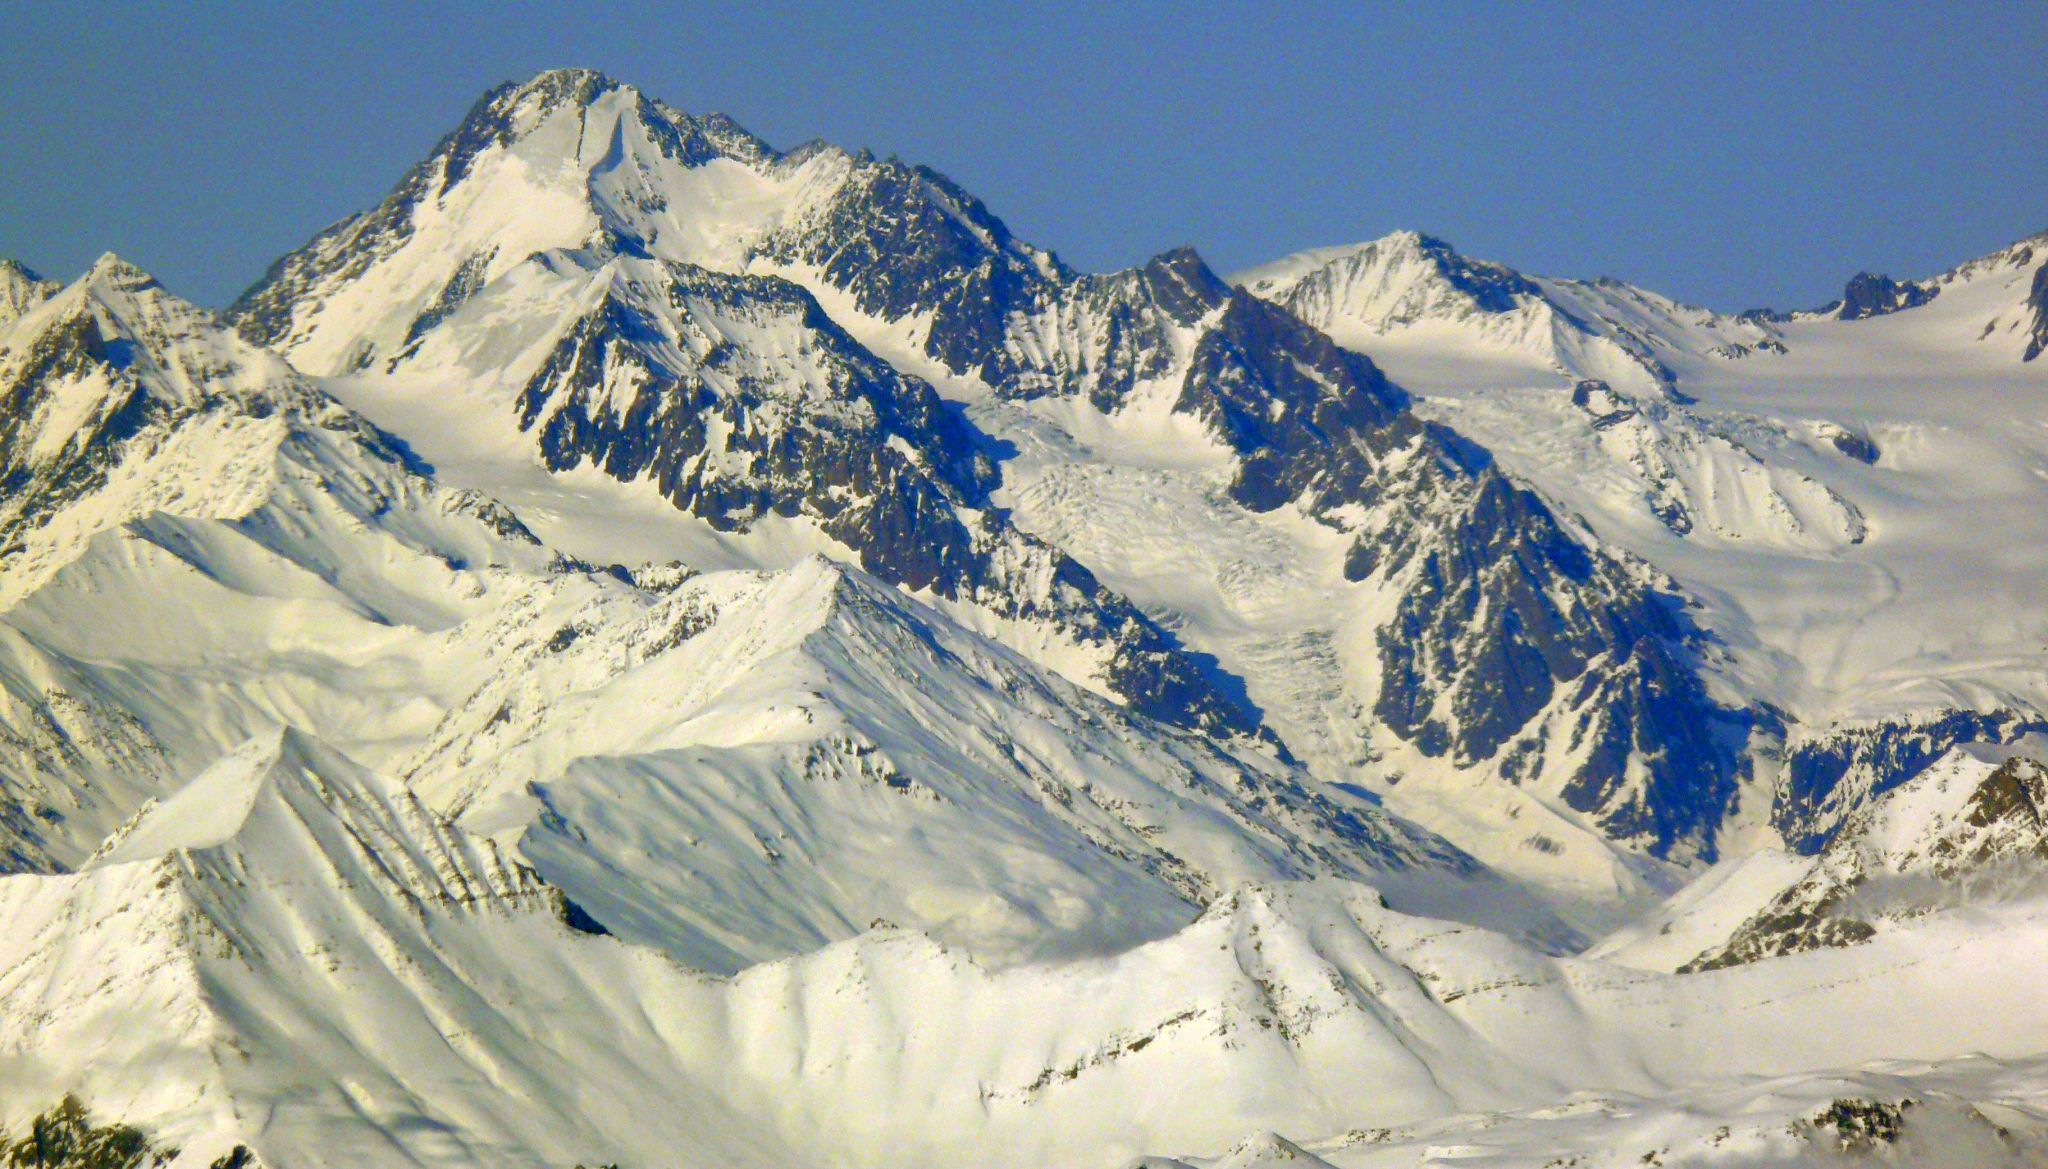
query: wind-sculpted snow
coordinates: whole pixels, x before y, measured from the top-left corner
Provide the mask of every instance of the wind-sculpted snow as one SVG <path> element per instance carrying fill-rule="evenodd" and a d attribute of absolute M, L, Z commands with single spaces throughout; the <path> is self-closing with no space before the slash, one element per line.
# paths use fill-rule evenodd
<path fill-rule="evenodd" d="M 200 310 L 170 297 L 144 274 L 111 258 L 0 333 L 0 460 L 11 488 L 0 501 L 0 709 L 8 716 L 0 731 L 0 847 L 10 869 L 46 870 L 75 864 L 177 765 L 194 766 L 308 696 L 300 685 L 321 672 L 293 656 L 300 646 L 341 663 L 354 655 L 322 644 L 327 634 L 389 642 L 401 629 L 445 626 L 475 597 L 475 570 L 499 563 L 543 568 L 554 557 L 491 501 L 437 488 L 383 435 L 312 387 L 275 357 L 242 342 Z M 178 701 L 208 692 L 202 664 L 235 646 L 267 664 L 228 684 L 243 695 Z M 271 607 L 269 619 L 242 624 L 252 604 Z M 336 697 L 364 679 L 344 668 Z"/>
<path fill-rule="evenodd" d="M 1715 1120 L 1739 1150 L 1826 1148 L 1902 1098 L 1931 1110 L 1919 1129 L 1964 1164 L 1997 1164 L 2040 1136 L 2039 1116 L 2006 1106 L 1991 1129 L 1944 1132 L 1934 1117 L 1970 1114 L 1960 1090 L 2012 1092 L 1992 1061 L 1830 1073 L 1882 1055 L 1927 1060 L 1971 1048 L 2009 1057 L 2047 1026 L 2036 997 L 1984 974 L 1985 937 L 1936 927 L 1847 950 L 1685 978 L 1537 956 L 1497 937 L 1401 916 L 1356 884 L 1242 888 L 1175 935 L 1106 958 L 993 972 L 919 935 L 890 928 L 722 980 L 690 973 L 626 942 L 572 931 L 559 895 L 382 779 L 299 733 L 283 733 L 244 745 L 137 820 L 80 874 L 0 880 L 9 922 L 0 1027 L 9 1052 L 10 1108 L 29 1114 L 69 1092 L 206 1162 L 240 1144 L 276 1165 L 662 1163 L 669 1159 L 730 1165 L 1115 1165 L 1152 1149 L 1253 1164 L 1311 1147 L 1337 1165 L 1406 1145 L 1523 1141 L 1561 1151 L 1596 1139 L 1561 1121 L 1600 1110 L 1661 1112 L 1663 1095 L 1685 1084 L 1668 1126 L 1600 1130 L 1597 1147 L 1708 1148 Z M 1937 1022 L 1919 1011 L 1963 984 L 1982 994 L 1986 1016 Z M 2041 947 L 2041 923 L 2016 917 L 2000 948 L 2010 958 Z M 1881 1037 L 1866 1024 L 1877 993 L 1897 1020 Z M 1882 955 L 1893 976 L 1874 983 L 1856 955 Z M 1875 1135 L 1907 1140 L 1913 1123 Z"/>
<path fill-rule="evenodd" d="M 494 674 L 447 715 L 402 773 L 478 827 L 525 826 L 521 850 L 613 931 L 721 970 L 813 947 L 882 920 L 925 928 L 994 962 L 1102 950 L 1167 931 L 1240 882 L 1334 874 L 1382 882 L 1401 904 L 1459 915 L 1492 901 L 1483 918 L 1556 944 L 1569 934 L 1456 850 L 1375 810 L 1332 803 L 1289 766 L 1220 751 L 1205 739 L 1135 725 L 1109 704 L 1066 685 L 852 570 L 815 558 L 777 576 L 720 572 L 685 580 L 652 602 L 614 597 L 552 628 L 480 624 L 472 635 L 493 642 Z M 608 710 L 636 711 L 630 722 L 605 717 Z"/>

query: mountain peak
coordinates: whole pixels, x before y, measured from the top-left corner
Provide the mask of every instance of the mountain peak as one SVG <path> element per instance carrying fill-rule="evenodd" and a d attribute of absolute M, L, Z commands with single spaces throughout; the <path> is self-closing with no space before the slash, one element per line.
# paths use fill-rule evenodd
<path fill-rule="evenodd" d="M 30 283 L 47 283 L 44 277 L 21 262 L 12 258 L 0 257 L 0 281 Z"/>
<path fill-rule="evenodd" d="M 1835 315 L 1845 321 L 1865 319 L 1919 306 L 1933 300 L 1939 289 L 1922 284 L 1896 281 L 1885 275 L 1864 271 L 1858 273 L 1847 282 Z"/>
<path fill-rule="evenodd" d="M 59 286 L 21 263 L 12 259 L 0 258 L 0 327 L 17 319 L 36 305 L 46 300 L 58 290 Z"/>
<path fill-rule="evenodd" d="M 520 83 L 508 83 L 492 92 L 504 96 L 496 104 L 510 109 L 536 102 L 547 110 L 563 104 L 587 106 L 609 93 L 631 88 L 598 71 L 581 68 L 557 68 L 543 71 Z"/>
<path fill-rule="evenodd" d="M 1192 246 L 1182 245 L 1149 259 L 1142 270 L 1155 298 L 1181 319 L 1192 320 L 1229 296 L 1231 287 L 1220 278 Z"/>
<path fill-rule="evenodd" d="M 109 251 L 99 256 L 80 283 L 88 288 L 109 290 L 127 293 L 162 287 L 156 278 L 145 270 Z"/>

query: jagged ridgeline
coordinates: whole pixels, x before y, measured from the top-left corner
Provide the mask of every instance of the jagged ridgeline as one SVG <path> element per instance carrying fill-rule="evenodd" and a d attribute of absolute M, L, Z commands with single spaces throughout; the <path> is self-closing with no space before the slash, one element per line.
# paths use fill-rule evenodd
<path fill-rule="evenodd" d="M 0 1167 L 833 1165 L 1295 1169 L 1459 1159 L 1505 1164 L 2047 1164 L 2048 1002 L 2023 974 L 2048 964 L 2048 769 L 2041 757 L 2040 468 L 2039 238 L 1922 282 L 1859 276 L 1839 303 L 1808 313 L 1717 314 L 1620 283 L 1531 277 L 1415 233 L 1297 256 L 1227 280 L 1185 247 L 1124 272 L 1079 274 L 932 170 L 821 145 L 778 151 L 724 118 L 689 116 L 597 74 L 564 70 L 496 90 L 383 202 L 280 261 L 223 321 L 110 256 L 65 288 L 0 263 Z M 1989 516 L 2014 534 L 1990 551 L 1936 537 Z"/>
<path fill-rule="evenodd" d="M 279 263 L 230 310 L 240 329 L 310 371 L 484 386 L 555 471 L 593 466 L 619 481 L 650 481 L 676 506 L 728 532 L 808 522 L 880 577 L 966 607 L 993 634 L 1154 717 L 1232 737 L 1268 731 L 1258 687 L 1228 656 L 1196 655 L 1084 561 L 1028 532 L 995 501 L 1013 443 L 967 420 L 960 402 L 1072 403 L 1117 421 L 1158 409 L 1189 422 L 1232 463 L 1226 498 L 1251 514 L 1294 508 L 1348 540 L 1347 578 L 1400 600 L 1389 617 L 1343 650 L 1363 674 L 1357 717 L 1455 768 L 1487 767 L 1558 796 L 1606 834 L 1661 855 L 1710 858 L 1742 773 L 1750 715 L 1712 700 L 1700 675 L 1701 638 L 1668 585 L 1597 550 L 1457 433 L 1423 423 L 1371 359 L 1339 349 L 1284 308 L 1228 286 L 1187 249 L 1130 272 L 1084 276 L 1016 237 L 980 202 L 931 169 L 815 144 L 780 153 L 721 117 L 694 118 L 599 75 L 565 70 L 495 91 L 378 207 L 340 223 Z"/>

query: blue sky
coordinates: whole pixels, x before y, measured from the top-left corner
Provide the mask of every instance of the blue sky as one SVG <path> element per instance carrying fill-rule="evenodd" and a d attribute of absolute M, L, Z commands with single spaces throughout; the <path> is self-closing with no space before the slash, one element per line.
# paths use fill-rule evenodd
<path fill-rule="evenodd" d="M 324 224 L 376 201 L 493 84 L 557 65 L 594 66 L 693 112 L 724 110 L 778 146 L 816 137 L 931 164 L 975 191 L 1021 235 L 1090 270 L 1120 267 L 1188 242 L 1226 271 L 1298 249 L 1418 227 L 1477 255 L 1548 275 L 1615 275 L 1715 308 L 1816 305 L 1859 268 L 1923 276 L 2048 225 L 2048 4 L 1232 5 L 601 4 L 50 5 L 14 0 L 0 17 L 0 253 L 67 277 L 110 248 L 153 270 L 184 295 L 220 305 Z"/>

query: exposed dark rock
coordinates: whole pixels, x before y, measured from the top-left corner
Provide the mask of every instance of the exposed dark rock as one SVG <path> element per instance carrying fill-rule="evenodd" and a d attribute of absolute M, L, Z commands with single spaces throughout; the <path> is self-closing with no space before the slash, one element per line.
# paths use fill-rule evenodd
<path fill-rule="evenodd" d="M 1043 305 L 1057 282 L 1072 278 L 1051 257 L 1024 247 L 980 202 L 935 171 L 892 159 L 876 161 L 863 157 L 824 213 L 801 231 L 771 239 L 766 250 L 777 259 L 814 268 L 827 282 L 850 293 L 861 311 L 890 321 L 921 312 L 932 314 L 927 351 L 955 371 L 977 370 L 999 359 L 1012 313 L 1031 312 Z M 1000 384 L 1003 371 L 991 368 L 991 384 Z"/>
<path fill-rule="evenodd" d="M 1886 276 L 1862 272 L 1849 280 L 1834 315 L 1843 320 L 1859 320 L 1884 315 L 1925 304 L 1933 300 L 1938 292 L 1938 288 L 1920 284 L 1895 281 Z"/>
<path fill-rule="evenodd" d="M 1006 617 L 1050 622 L 1082 644 L 1100 646 L 1109 658 L 1103 682 L 1147 716 L 1227 735 L 1259 733 L 1258 715 L 1225 691 L 1158 626 L 1068 557 L 1020 532 L 986 499 L 997 475 L 980 436 L 924 382 L 901 374 L 849 338 L 802 288 L 777 278 L 723 275 L 688 265 L 651 263 L 642 271 L 657 301 L 637 301 L 615 291 L 571 328 L 528 383 L 519 400 L 520 425 L 537 433 L 547 465 L 560 472 L 588 463 L 625 482 L 647 477 L 677 506 L 724 530 L 744 530 L 765 515 L 806 516 L 855 553 L 863 568 L 893 583 L 980 605 Z M 778 356 L 739 350 L 704 318 L 782 330 L 798 347 Z M 668 343 L 655 314 L 696 332 L 687 350 Z"/>
<path fill-rule="evenodd" d="M 1421 235 L 1418 242 L 1422 253 L 1455 288 L 1469 296 L 1477 307 L 1486 312 L 1503 313 L 1515 311 L 1521 298 L 1542 296 L 1540 287 L 1520 273 L 1503 265 L 1472 259 L 1461 254 L 1447 242 L 1432 236 Z"/>
<path fill-rule="evenodd" d="M 576 902 L 556 890 L 554 896 L 558 918 L 573 931 L 595 936 L 612 936 L 611 931 Z"/>
<path fill-rule="evenodd" d="M 1866 464 L 1876 464 L 1881 453 L 1875 442 L 1866 435 L 1844 429 L 1830 433 L 1829 440 L 1836 450 L 1848 457 Z"/>
<path fill-rule="evenodd" d="M 1396 617 L 1378 633 L 1382 678 L 1374 715 L 1425 751 L 1467 764 L 1499 754 L 1563 694 L 1577 712 L 1573 742 L 1596 744 L 1566 789 L 1566 800 L 1611 832 L 1664 855 L 1675 849 L 1712 857 L 1714 831 L 1733 801 L 1751 718 L 1713 703 L 1697 676 L 1690 644 L 1698 638 L 1672 598 L 1658 595 L 1565 532 L 1538 496 L 1511 483 L 1478 448 L 1446 429 L 1421 422 L 1371 360 L 1340 348 L 1283 310 L 1249 296 L 1235 297 L 1197 347 L 1177 408 L 1201 418 L 1242 456 L 1232 495 L 1255 511 L 1296 503 L 1316 515 L 1381 510 L 1388 521 L 1360 533 L 1347 561 L 1347 574 L 1359 581 L 1380 573 L 1403 582 Z M 1639 788 L 1629 786 L 1633 759 L 1647 777 Z"/>
<path fill-rule="evenodd" d="M 1879 921 L 1925 912 L 1945 902 L 1970 903 L 2033 887 L 2048 871 L 2048 766 L 2016 755 L 1997 766 L 1962 794 L 1960 803 L 1910 805 L 1910 814 L 1895 811 L 1882 796 L 1867 801 L 1845 821 L 1842 830 L 1822 849 L 1810 871 L 1737 928 L 1724 943 L 1694 958 L 1684 970 L 1714 969 L 1807 950 L 1857 945 L 1876 935 Z M 1925 881 L 1933 892 L 1912 892 L 1913 877 Z"/>
<path fill-rule="evenodd" d="M 1833 1129 L 1836 1134 L 1838 1150 L 1846 1152 L 1868 1152 L 1898 1144 L 1903 1133 L 1906 1110 L 1913 1106 L 1913 1101 L 1907 1100 L 1895 1104 L 1859 1099 L 1837 1099 L 1811 1120 L 1815 1127 Z"/>
<path fill-rule="evenodd" d="M 2044 263 L 2035 273 L 2025 307 L 2033 309 L 2033 317 L 2027 346 L 2023 356 L 2023 361 L 2032 361 L 2048 348 L 2048 263 Z"/>
<path fill-rule="evenodd" d="M 1950 711 L 1938 715 L 1843 728 L 1788 744 L 1780 789 L 1772 813 L 1773 822 L 1791 847 L 1802 853 L 1815 854 L 1835 835 L 1847 815 L 1872 799 L 1918 775 L 1954 747 L 1967 742 L 2010 743 L 2030 733 L 2048 732 L 2048 720 L 2012 711 Z"/>
<path fill-rule="evenodd" d="M 28 1121 L 27 1130 L 16 1139 L 0 1132 L 0 1158 L 7 1166 L 40 1169 L 154 1169 L 176 1160 L 178 1149 L 158 1147 L 142 1130 L 120 1123 L 97 1125 L 77 1097 L 66 1095 L 58 1105 Z"/>

